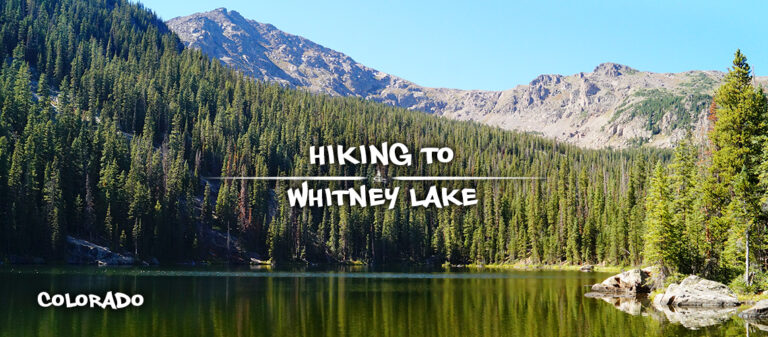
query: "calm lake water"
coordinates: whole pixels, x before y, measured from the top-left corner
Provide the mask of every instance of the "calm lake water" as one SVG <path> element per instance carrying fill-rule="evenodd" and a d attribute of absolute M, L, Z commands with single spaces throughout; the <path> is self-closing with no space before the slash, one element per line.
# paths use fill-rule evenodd
<path fill-rule="evenodd" d="M 696 326 L 696 331 L 668 320 L 682 313 L 655 311 L 636 302 L 609 301 L 584 297 L 588 285 L 604 280 L 609 274 L 556 271 L 529 272 L 513 271 L 373 270 L 369 269 L 323 270 L 276 270 L 220 267 L 177 269 L 162 268 L 26 267 L 0 266 L 0 336 L 344 336 L 656 336 L 719 336 L 764 335 L 757 325 L 749 325 L 730 313 L 709 326 Z M 144 306 L 115 311 L 98 309 L 40 308 L 37 303 L 37 294 L 42 291 L 53 293 L 92 293 L 102 295 L 108 291 L 143 294 L 145 300 Z M 698 325 L 711 324 L 705 318 Z"/>

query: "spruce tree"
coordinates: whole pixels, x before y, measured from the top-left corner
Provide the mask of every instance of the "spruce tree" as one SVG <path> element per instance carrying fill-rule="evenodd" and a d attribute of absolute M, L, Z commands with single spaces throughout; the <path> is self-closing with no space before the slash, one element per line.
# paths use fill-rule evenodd
<path fill-rule="evenodd" d="M 725 77 L 724 82 L 717 90 L 714 99 L 716 106 L 716 119 L 709 137 L 712 143 L 712 163 L 710 167 L 705 196 L 708 201 L 709 229 L 713 238 L 718 241 L 712 244 L 716 254 L 726 244 L 725 250 L 732 252 L 740 249 L 735 246 L 740 241 L 745 241 L 745 248 L 751 244 L 746 239 L 753 227 L 765 227 L 765 215 L 758 204 L 759 199 L 752 197 L 753 193 L 761 194 L 759 183 L 762 143 L 765 138 L 767 102 L 762 90 L 753 86 L 753 79 L 750 67 L 745 56 L 737 49 L 732 66 Z M 739 263 L 733 260 L 733 253 L 730 259 L 720 261 L 720 267 L 725 270 L 742 269 Z M 739 189 L 734 184 L 738 178 Z M 749 259 L 746 255 L 745 262 Z"/>
<path fill-rule="evenodd" d="M 645 224 L 646 232 L 644 238 L 645 242 L 643 252 L 646 263 L 657 264 L 664 268 L 677 269 L 676 261 L 677 247 L 680 240 L 680 233 L 675 232 L 674 228 L 671 224 L 670 201 L 667 173 L 663 166 L 659 163 L 655 168 L 650 182 L 649 191 L 646 201 L 646 213 Z"/>

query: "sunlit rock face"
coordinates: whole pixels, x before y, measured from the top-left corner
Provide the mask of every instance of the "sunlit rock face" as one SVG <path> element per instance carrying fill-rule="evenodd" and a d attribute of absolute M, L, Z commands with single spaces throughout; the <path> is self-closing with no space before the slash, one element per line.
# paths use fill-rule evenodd
<path fill-rule="evenodd" d="M 671 147 L 686 134 L 685 130 L 690 126 L 698 140 L 704 137 L 708 126 L 706 116 L 713 92 L 725 74 L 718 71 L 691 71 L 680 73 L 651 73 L 612 63 L 599 64 L 592 72 L 583 72 L 567 76 L 552 74 L 540 75 L 527 84 L 501 91 L 469 90 L 424 87 L 398 77 L 368 67 L 337 51 L 325 47 L 302 37 L 286 33 L 273 26 L 244 18 L 236 11 L 221 8 L 211 11 L 173 19 L 166 22 L 188 47 L 195 48 L 255 78 L 309 91 L 337 96 L 353 96 L 460 120 L 471 120 L 507 129 L 534 133 L 586 147 L 595 148 L 611 147 L 620 148 L 638 146 Z M 765 84 L 765 77 L 757 80 Z"/>
<path fill-rule="evenodd" d="M 665 292 L 654 297 L 654 303 L 660 306 L 693 307 L 734 307 L 740 305 L 740 302 L 733 291 L 725 285 L 715 281 L 704 279 L 694 275 L 690 275 L 679 284 L 674 283 L 669 285 Z"/>
<path fill-rule="evenodd" d="M 646 282 L 649 277 L 649 273 L 640 269 L 633 269 L 610 277 L 598 284 L 593 285 L 591 288 L 593 292 L 607 294 L 630 295 L 648 293 L 652 290 L 646 285 Z"/>

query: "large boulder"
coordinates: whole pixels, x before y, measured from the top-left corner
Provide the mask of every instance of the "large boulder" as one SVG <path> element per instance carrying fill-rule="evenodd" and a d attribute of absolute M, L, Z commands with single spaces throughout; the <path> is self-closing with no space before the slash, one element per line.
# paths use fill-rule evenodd
<path fill-rule="evenodd" d="M 762 300 L 757 302 L 754 306 L 740 313 L 738 316 L 747 319 L 764 319 L 768 318 L 768 300 Z"/>
<path fill-rule="evenodd" d="M 665 293 L 657 295 L 654 299 L 654 304 L 658 306 L 695 307 L 734 307 L 740 305 L 740 303 L 733 291 L 725 285 L 721 283 L 701 278 L 694 275 L 690 275 L 679 284 L 674 283 L 669 285 Z"/>
<path fill-rule="evenodd" d="M 640 293 L 649 293 L 651 289 L 646 285 L 646 281 L 649 275 L 647 272 L 640 269 L 634 269 L 632 270 L 626 271 L 608 278 L 601 283 L 592 286 L 592 291 L 605 294 L 624 295 L 628 295 Z"/>

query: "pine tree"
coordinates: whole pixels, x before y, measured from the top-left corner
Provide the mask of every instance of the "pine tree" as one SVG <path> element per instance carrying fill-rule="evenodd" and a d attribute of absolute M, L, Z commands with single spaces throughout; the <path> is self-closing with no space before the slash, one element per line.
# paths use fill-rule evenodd
<path fill-rule="evenodd" d="M 201 209 L 201 217 L 200 221 L 205 225 L 212 225 L 212 215 L 213 211 L 212 210 L 211 189 L 211 185 L 208 183 L 205 184 L 203 199 Z"/>
<path fill-rule="evenodd" d="M 678 270 L 683 273 L 692 273 L 695 261 L 701 260 L 698 255 L 697 237 L 701 235 L 695 214 L 697 212 L 694 208 L 696 196 L 695 184 L 697 177 L 695 162 L 696 156 L 696 149 L 692 143 L 692 135 L 689 131 L 687 136 L 675 147 L 673 159 L 669 167 L 671 172 L 669 182 L 671 200 L 669 205 L 671 214 L 670 225 L 676 233 L 681 233 L 680 240 L 689 243 L 681 246 L 682 250 L 678 257 L 679 263 Z"/>
<path fill-rule="evenodd" d="M 63 204 L 61 186 L 61 179 L 58 159 L 54 158 L 54 161 L 46 167 L 45 174 L 45 178 L 44 197 L 47 223 L 50 229 L 50 246 L 51 252 L 55 254 L 60 250 L 63 239 L 63 232 L 65 228 L 63 221 Z"/>
<path fill-rule="evenodd" d="M 106 214 L 104 220 L 104 226 L 110 247 L 114 249 L 118 247 L 117 240 L 117 227 L 114 222 L 112 215 L 111 206 L 107 206 Z"/>
<path fill-rule="evenodd" d="M 661 164 L 657 164 L 654 170 L 651 180 L 648 195 L 646 201 L 646 213 L 645 228 L 646 226 L 645 243 L 643 253 L 646 262 L 659 265 L 666 268 L 677 269 L 676 255 L 678 250 L 677 246 L 680 241 L 680 233 L 676 233 L 671 225 L 670 202 L 669 189 L 666 171 Z"/>
<path fill-rule="evenodd" d="M 715 257 L 720 246 L 727 245 L 726 250 L 733 251 L 737 249 L 733 245 L 749 236 L 749 232 L 753 226 L 765 227 L 765 217 L 756 198 L 752 198 L 752 193 L 763 194 L 759 190 L 759 166 L 761 159 L 761 142 L 765 139 L 767 104 L 763 90 L 753 87 L 751 69 L 745 56 L 737 49 L 733 62 L 733 66 L 726 75 L 723 84 L 717 89 L 714 100 L 717 106 L 715 123 L 709 137 L 713 144 L 712 158 L 706 190 L 708 212 L 711 217 L 708 226 L 714 240 L 722 242 L 726 237 L 730 238 L 724 243 L 714 243 Z M 734 261 L 720 261 L 720 265 L 726 270 L 736 266 Z M 737 234 L 735 230 L 745 224 L 749 225 Z M 738 178 L 739 190 L 735 189 L 735 182 Z"/>
<path fill-rule="evenodd" d="M 179 48 L 178 39 L 154 14 L 133 3 L 120 0 L 109 6 L 97 1 L 53 0 L 27 8 L 29 2 L 8 1 L 1 22 L 0 109 L 0 253 L 28 253 L 52 238 L 47 199 L 56 194 L 53 182 L 58 171 L 62 233 L 80 236 L 165 261 L 197 258 L 202 230 L 227 232 L 227 248 L 235 238 L 247 248 L 276 260 L 328 261 L 336 259 L 397 262 L 434 256 L 456 263 L 486 263 L 530 259 L 547 263 L 613 260 L 619 263 L 637 263 L 642 244 L 647 162 L 667 161 L 668 151 L 643 148 L 618 151 L 582 149 L 529 134 L 512 132 L 476 124 L 454 122 L 370 101 L 310 94 L 247 78 L 198 51 Z M 382 207 L 354 208 L 293 209 L 285 204 L 285 186 L 269 181 L 222 181 L 211 187 L 201 181 L 203 177 L 250 175 L 258 176 L 325 175 L 374 176 L 379 169 L 385 176 L 406 175 L 539 175 L 551 178 L 532 184 L 510 181 L 492 183 L 446 183 L 449 188 L 476 187 L 480 204 L 470 207 L 413 209 L 403 202 L 391 211 Z M 348 146 L 378 144 L 395 139 L 413 150 L 438 143 L 457 151 L 451 165 L 425 165 L 419 161 L 410 167 L 359 165 L 307 165 L 308 146 L 337 144 Z M 759 235 L 750 235 L 751 247 L 760 247 Z M 425 190 L 430 184 L 415 182 L 407 187 Z M 346 184 L 319 184 L 315 187 L 347 188 Z M 32 93 L 32 78 L 39 78 L 36 98 Z M 45 169 L 58 158 L 58 169 Z"/>

